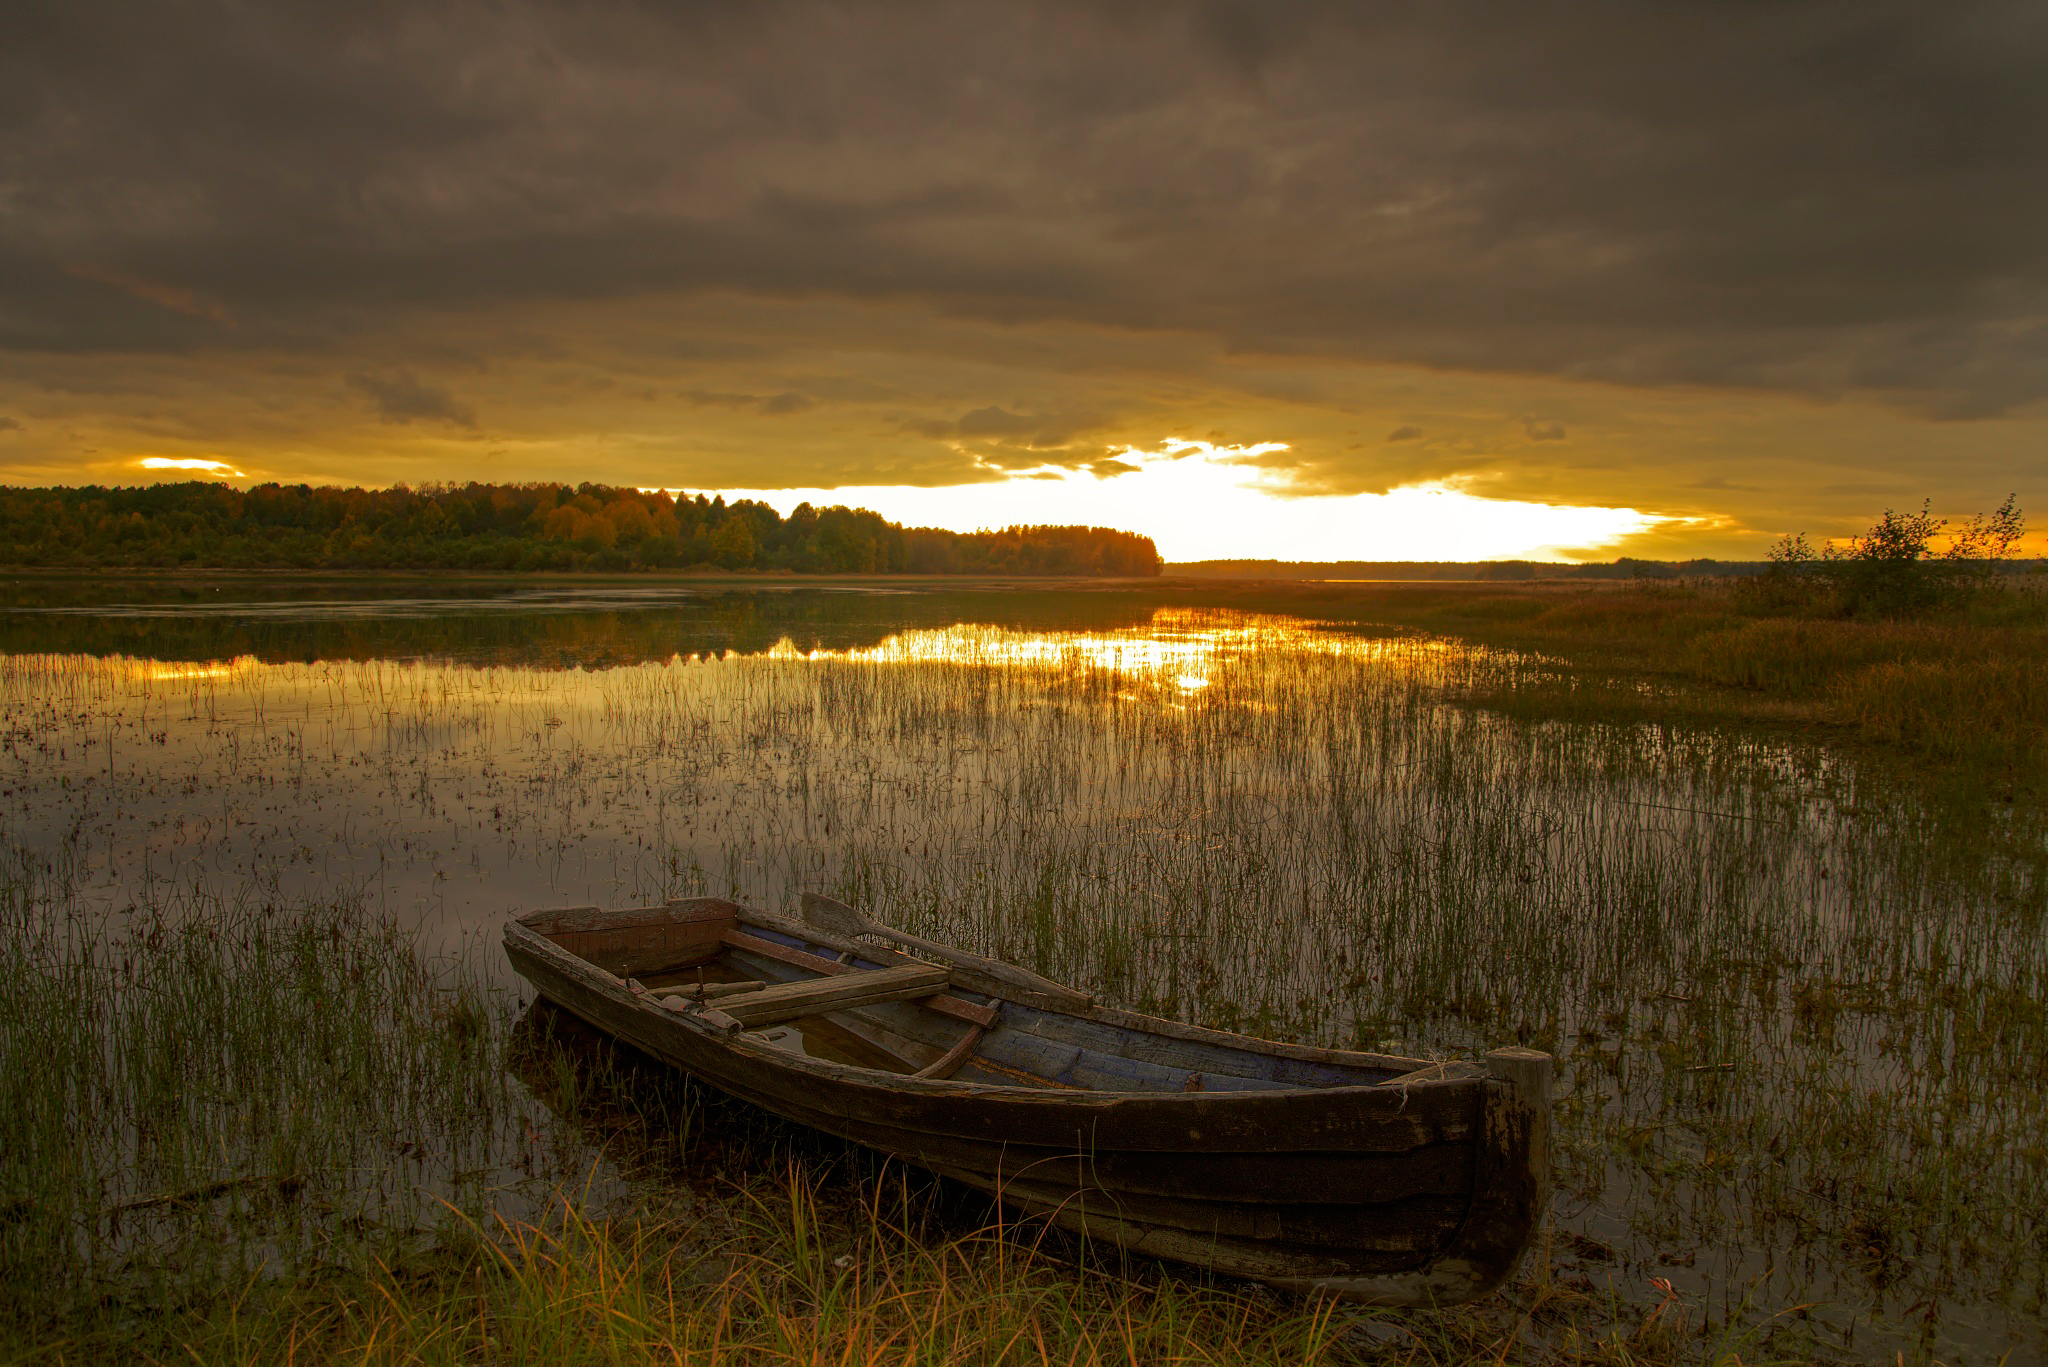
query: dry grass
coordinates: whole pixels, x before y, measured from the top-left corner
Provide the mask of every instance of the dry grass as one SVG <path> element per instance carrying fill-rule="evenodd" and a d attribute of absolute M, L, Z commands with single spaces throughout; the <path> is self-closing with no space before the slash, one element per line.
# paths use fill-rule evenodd
<path fill-rule="evenodd" d="M 635 1367 L 680 1364 L 1163 1364 L 1301 1367 L 1316 1363 L 1475 1364 L 1536 1360 L 1592 1364 L 1700 1364 L 1721 1367 L 1810 1360 L 1813 1344 L 1793 1312 L 1732 1332 L 1674 1293 L 1641 1307 L 1591 1286 L 1534 1274 L 1482 1306 L 1444 1313 L 1372 1311 L 1183 1279 L 1154 1268 L 1103 1267 L 1087 1250 L 1047 1253 L 1028 1232 L 992 1227 L 936 1240 L 889 1216 L 894 1174 L 880 1173 L 850 1216 L 821 1218 L 818 1194 L 794 1167 L 779 1186 L 749 1192 L 756 1211 L 709 1249 L 689 1231 L 657 1223 L 604 1223 L 564 1199 L 542 1220 L 471 1231 L 408 1267 L 374 1266 L 362 1277 L 261 1288 L 113 1334 L 90 1333 L 25 1349 L 11 1360 L 51 1364 L 138 1360 L 249 1364 L 530 1364 Z"/>

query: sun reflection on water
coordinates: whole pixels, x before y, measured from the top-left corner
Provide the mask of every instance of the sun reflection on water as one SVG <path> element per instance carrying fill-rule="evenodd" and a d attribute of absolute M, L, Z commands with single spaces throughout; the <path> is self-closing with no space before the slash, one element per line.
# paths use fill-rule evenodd
<path fill-rule="evenodd" d="M 1439 655 L 1449 648 L 1445 642 L 1420 638 L 1350 638 L 1298 619 L 1210 611 L 1161 609 L 1146 626 L 1116 631 L 1029 631 L 975 624 L 901 631 L 872 646 L 837 649 L 800 647 L 787 635 L 766 653 L 773 659 L 812 662 L 835 660 L 886 665 L 940 664 L 1046 670 L 1071 675 L 1093 672 L 1136 677 L 1188 694 L 1211 686 L 1220 665 L 1254 656 L 1304 653 L 1381 662 L 1419 651 Z"/>
<path fill-rule="evenodd" d="M 129 679 L 153 682 L 172 682 L 188 680 L 224 680 L 264 668 L 256 657 L 244 655 L 227 661 L 183 662 L 139 659 L 129 660 Z"/>

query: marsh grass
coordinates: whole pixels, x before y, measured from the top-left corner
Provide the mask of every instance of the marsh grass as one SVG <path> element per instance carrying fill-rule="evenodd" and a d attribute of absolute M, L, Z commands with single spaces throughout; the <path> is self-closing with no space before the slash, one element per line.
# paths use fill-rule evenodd
<path fill-rule="evenodd" d="M 1795 1322 L 1739 1331 L 1701 1320 L 1674 1295 L 1643 1312 L 1600 1294 L 1527 1284 L 1483 1313 L 1359 1313 L 1327 1302 L 1283 1303 L 1254 1289 L 1225 1288 L 1083 1265 L 1031 1246 L 1000 1226 L 936 1242 L 925 1240 L 866 1205 L 837 1225 L 815 1223 L 811 1194 L 796 1177 L 787 1193 L 774 1193 L 720 1255 L 678 1254 L 662 1226 L 600 1226 L 566 1205 L 539 1223 L 506 1227 L 431 1274 L 399 1278 L 380 1270 L 338 1297 L 300 1294 L 255 1317 L 223 1313 L 188 1325 L 196 1332 L 179 1346 L 199 1360 L 245 1362 L 670 1364 L 674 1363 L 1175 1364 L 1480 1363 L 1542 1358 L 1609 1365 L 1699 1362 L 1717 1367 L 1810 1360 L 1814 1344 Z"/>
<path fill-rule="evenodd" d="M 109 925 L 79 912 L 42 869 L 18 861 L 5 881 L 7 968 L 0 980 L 0 1041 L 14 1086 L 1 1107 L 0 1348 L 13 1361 L 465 1363 L 879 1362 L 986 1363 L 1308 1363 L 1352 1360 L 1367 1346 L 1403 1362 L 1506 1351 L 1539 1315 L 1654 1361 L 1697 1359 L 1700 1343 L 1624 1305 L 1533 1282 L 1488 1315 L 1373 1317 L 1138 1265 L 1037 1227 L 974 1222 L 989 1208 L 904 1169 L 783 1127 L 738 1104 L 694 1096 L 690 1085 L 543 1009 L 508 1025 L 508 1004 L 388 922 L 344 905 L 156 905 Z M 609 1193 L 597 1193 L 595 1168 L 573 1181 L 577 1161 L 610 1167 Z M 711 1199 L 678 1198 L 693 1177 L 716 1190 Z"/>
<path fill-rule="evenodd" d="M 441 1200 L 474 1203 L 513 1101 L 489 1059 L 501 1010 L 475 976 L 421 958 L 411 935 L 351 904 L 222 903 L 203 895 L 163 899 L 116 919 L 82 910 L 53 870 L 19 851 L 0 888 L 0 1070 L 13 1082 L 0 1092 L 0 1310 L 18 1326 L 104 1312 L 117 1317 L 212 1300 L 248 1280 L 382 1257 L 439 1217 Z"/>
<path fill-rule="evenodd" d="M 845 649 L 673 660 L 587 673 L 380 660 L 171 670 L 125 659 L 15 655 L 0 663 L 13 832 L 73 868 L 68 896 L 108 911 L 132 896 L 133 870 L 200 869 L 205 886 L 274 887 L 276 905 L 318 906 L 345 854 L 415 881 L 396 918 L 356 911 L 367 948 L 386 924 L 418 927 L 414 956 L 472 908 L 719 891 L 775 907 L 806 886 L 836 892 L 905 927 L 1018 960 L 1142 1010 L 1284 1038 L 1448 1056 L 1519 1041 L 1559 1053 L 1557 1228 L 1512 1298 L 1438 1319 L 1403 1317 L 1387 1338 L 1345 1321 L 1337 1344 L 1426 1360 L 1564 1353 L 1605 1360 L 1755 1351 L 1793 1329 L 1844 1354 L 1989 1355 L 2039 1341 L 2048 1200 L 2048 1026 L 2039 815 L 1975 797 L 1947 806 L 1838 750 L 1772 731 L 1656 721 L 1665 681 L 1573 671 L 1552 651 L 1474 647 L 1437 636 L 1309 629 L 1297 619 L 1185 609 L 1133 630 L 924 629 Z M 406 1249 L 447 1245 L 442 1192 L 490 1248 L 562 1250 L 581 1221 L 608 1230 L 642 1296 L 674 1282 L 630 1230 L 679 1228 L 766 1249 L 750 1219 L 785 1206 L 778 1145 L 716 1120 L 717 1108 L 541 1050 L 523 1062 L 506 1035 L 519 1085 L 492 1100 L 501 1159 L 452 1164 L 381 1221 Z M 954 1296 L 981 1296 L 996 1251 L 973 1220 L 903 1241 L 904 1280 L 931 1248 L 959 1244 Z M 356 1248 L 319 1225 L 227 1270 L 298 1288 L 294 1249 Z M 460 1072 L 434 1046 L 408 1072 L 365 1068 L 359 1097 L 409 1077 L 432 1114 Z M 1644 626 L 1680 639 L 1669 602 L 1618 595 L 1581 613 Z M 1081 1297 L 1133 1286 L 1185 1319 L 1187 1284 L 1123 1268 Z M 254 1136 L 287 1131 L 250 1125 L 245 1164 L 182 1168 L 196 1183 L 278 1171 Z M 561 1216 L 547 1196 L 595 1153 L 608 1177 Z M 200 927 L 257 904 L 205 892 L 163 925 Z M 866 1188 L 849 1178 L 816 1189 L 823 1223 L 855 1218 Z M 364 1307 L 383 1265 L 367 1250 L 333 1258 Z M 506 1264 L 478 1256 L 461 1297 L 509 1297 Z M 402 1023 L 364 1041 L 440 1038 L 432 1010 L 386 1012 Z M 695 1195 L 687 1217 L 642 1194 L 621 1224 L 614 1184 Z M 1548 689 L 1592 694 L 1570 718 L 1510 704 Z M 810 1315 L 784 1281 L 747 1325 Z M 332 1321 L 346 1335 L 400 1332 L 375 1316 Z M 446 1278 L 429 1267 L 406 1313 L 422 1313 Z M 388 991 L 411 991 L 398 969 L 364 969 Z M 997 1281 L 990 1317 L 1028 1291 Z M 311 1169 L 390 1172 L 379 1157 Z M 1269 1306 L 1257 1334 L 1305 1313 Z M 625 1134 L 665 1135 L 660 1162 Z M 322 1087 L 320 1068 L 297 1065 L 293 1087 Z M 833 1351 L 878 1343 L 845 1330 Z M 1847 671 L 1912 664 L 1861 657 Z M 1808 1303 L 1794 1326 L 1769 1311 Z"/>
<path fill-rule="evenodd" d="M 1524 715 L 1576 720 L 1604 717 L 1714 725 L 1756 722 L 1826 728 L 1831 743 L 1858 743 L 1907 764 L 1939 765 L 1960 779 L 2039 793 L 2048 770 L 2048 716 L 2037 680 L 2048 674 L 2048 587 L 2033 578 L 1999 580 L 1953 607 L 1908 618 L 1854 617 L 1809 594 L 1782 604 L 1759 596 L 1753 583 L 1648 584 L 1587 590 L 1299 589 L 1288 595 L 1240 594 L 1338 620 L 1401 623 L 1547 652 L 1563 669 L 1527 673 L 1512 686 L 1475 695 L 1476 700 Z"/>
<path fill-rule="evenodd" d="M 1749 1363 L 1811 1343 L 1798 1323 L 1709 1324 L 1675 1294 L 1650 1307 L 1554 1277 L 1546 1249 L 1510 1294 L 1471 1311 L 1390 1315 L 1216 1283 L 1023 1224 L 940 1182 L 702 1094 L 667 1071 L 542 1008 L 508 1025 L 506 1005 L 388 923 L 343 905 L 153 906 L 113 927 L 65 911 L 69 900 L 19 866 L 7 883 L 9 971 L 0 981 L 0 1035 L 16 1086 L 0 1116 L 9 1217 L 0 1234 L 0 1352 L 15 1362 L 186 1361 L 236 1363 L 1263 1363 L 1492 1361 L 1554 1346 L 1583 1361 Z M 499 1180 L 466 1188 L 461 1163 L 484 1164 Z"/>

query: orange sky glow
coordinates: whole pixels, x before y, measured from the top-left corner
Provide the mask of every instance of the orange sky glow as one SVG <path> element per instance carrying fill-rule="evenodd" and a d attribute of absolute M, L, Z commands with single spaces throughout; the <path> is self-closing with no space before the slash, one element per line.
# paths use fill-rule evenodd
<path fill-rule="evenodd" d="M 1942 517 L 2048 501 L 2048 186 L 2036 144 L 2048 118 L 2027 34 L 1944 8 L 1715 11 L 1504 8 L 1476 26 L 1437 6 L 916 6 L 850 14 L 831 0 L 729 8 L 707 29 L 689 8 L 560 6 L 267 7 L 221 23 L 102 21 L 88 0 L 26 25 L 0 52 L 9 97 L 0 193 L 0 484 L 47 485 L 202 479 L 249 483 L 586 482 L 868 507 L 910 525 L 1089 523 L 1148 533 L 1170 559 L 1758 558 L 1785 533 L 1840 539 L 1928 498 Z"/>
<path fill-rule="evenodd" d="M 999 484 L 671 491 L 760 500 L 786 515 L 798 504 L 866 506 L 900 523 L 970 531 L 997 525 L 1084 522 L 1150 535 L 1168 561 L 1250 558 L 1320 561 L 1366 558 L 1392 560 L 1519 558 L 1550 560 L 1586 558 L 1671 519 L 1624 508 L 1569 506 L 1475 496 L 1445 483 L 1401 487 L 1382 493 L 1300 493 L 1242 458 L 1285 448 L 1277 442 L 1239 449 L 1175 438 L 1150 451 L 1122 448 L 1112 458 L 1131 469 L 1099 473 L 1044 469 L 1013 474 Z"/>

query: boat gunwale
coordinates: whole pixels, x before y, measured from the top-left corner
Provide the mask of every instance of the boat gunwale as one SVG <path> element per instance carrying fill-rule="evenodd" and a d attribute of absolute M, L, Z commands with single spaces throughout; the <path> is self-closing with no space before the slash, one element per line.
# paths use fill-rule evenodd
<path fill-rule="evenodd" d="M 1392 1076 L 1360 1083 L 1214 1091 L 1050 1089 L 916 1076 L 797 1053 L 747 1036 L 731 1018 L 664 1005 L 629 975 L 610 972 L 532 927 L 562 913 L 534 912 L 505 924 L 505 946 L 514 966 L 541 996 L 617 1038 L 791 1121 L 851 1140 L 967 1183 L 1018 1209 L 1087 1236 L 1102 1236 L 1130 1251 L 1358 1303 L 1411 1307 L 1450 1304 L 1488 1293 L 1510 1276 L 1530 1245 L 1549 1199 L 1552 1055 L 1514 1046 L 1445 1067 L 1422 1060 L 1287 1045 L 1101 1007 L 1047 1009 L 1044 994 L 989 990 L 976 973 L 966 991 L 1041 1014 L 1271 1058 L 1347 1065 Z M 1205 1161 L 1270 1163 L 1290 1153 L 1350 1154 L 1393 1162 L 1445 1143 L 1471 1148 L 1473 1181 L 1462 1217 L 1416 1249 L 1413 1266 L 1375 1270 L 1358 1260 L 1376 1245 L 1313 1247 L 1278 1238 L 1220 1234 L 1202 1224 L 1209 1201 L 1197 1193 L 1180 1196 L 1194 1222 L 1171 1214 L 1125 1219 L 1117 1182 L 1051 1203 L 1004 1181 L 1013 1142 L 1019 1154 L 1054 1149 L 1079 1156 L 1098 1148 L 1137 1158 L 1149 1152 L 1190 1153 Z M 596 908 L 579 908 L 563 932 L 659 926 L 666 917 L 726 927 L 701 939 L 725 953 L 719 936 L 744 924 L 880 965 L 925 962 L 718 898 L 695 898 L 621 912 L 633 922 L 612 927 Z M 1362 1197 L 1338 1202 L 1371 1222 L 1376 1200 Z M 1245 1195 L 1224 1204 L 1268 1207 L 1271 1195 Z"/>
<path fill-rule="evenodd" d="M 1446 1061 L 1291 1043 L 1158 1017 L 1095 1002 L 1083 1009 L 1032 999 L 1036 994 L 980 979 L 972 986 L 954 988 L 1056 1015 L 1064 1015 L 1117 1028 L 1272 1057 L 1391 1074 L 1388 1078 L 1366 1086 L 1397 1085 L 1401 1075 L 1444 1065 Z M 737 922 L 754 925 L 810 944 L 860 955 L 881 966 L 925 965 L 933 962 L 900 951 L 824 931 L 797 918 L 754 908 L 724 897 L 675 898 L 661 906 L 610 911 L 591 906 L 543 909 L 523 914 L 510 920 L 553 946 L 554 942 L 534 924 L 582 912 L 607 919 L 633 917 L 634 921 L 618 930 L 662 923 L 658 912 L 680 919 L 691 909 L 715 905 L 731 908 Z M 601 973 L 606 971 L 587 960 L 580 960 Z"/>
<path fill-rule="evenodd" d="M 1155 1024 L 1179 1024 L 1099 1005 L 1080 1010 L 1049 1012 L 1125 1029 L 1267 1055 L 1274 1049 L 1297 1049 L 1314 1056 L 1303 1061 L 1371 1067 L 1394 1076 L 1352 1084 L 1204 1091 L 1061 1089 L 923 1077 L 814 1057 L 747 1038 L 746 1031 L 723 1028 L 698 1012 L 663 1005 L 651 995 L 633 992 L 627 980 L 561 946 L 526 923 L 554 913 L 538 912 L 508 920 L 504 937 L 527 952 L 554 963 L 558 970 L 624 1005 L 639 1008 L 647 1018 L 685 1027 L 692 1035 L 765 1065 L 861 1084 L 938 1095 L 991 1097 L 1062 1107 L 1100 1108 L 1129 1101 L 1172 1102 L 1207 1107 L 1264 1102 L 1287 1096 L 1383 1096 L 1423 1089 L 1483 1087 L 1489 1078 L 1477 1060 L 1458 1060 L 1455 1065 L 1472 1069 L 1463 1075 L 1438 1075 L 1403 1083 L 1404 1075 L 1440 1068 L 1439 1062 L 1287 1045 L 1200 1027 L 1185 1027 L 1194 1037 L 1152 1029 Z M 791 919 L 741 908 L 740 919 L 833 948 L 832 939 L 814 938 L 815 928 L 791 929 Z M 922 964 L 927 962 L 858 942 L 847 943 L 864 956 Z M 1407 1065 L 1397 1071 L 1385 1063 Z"/>

